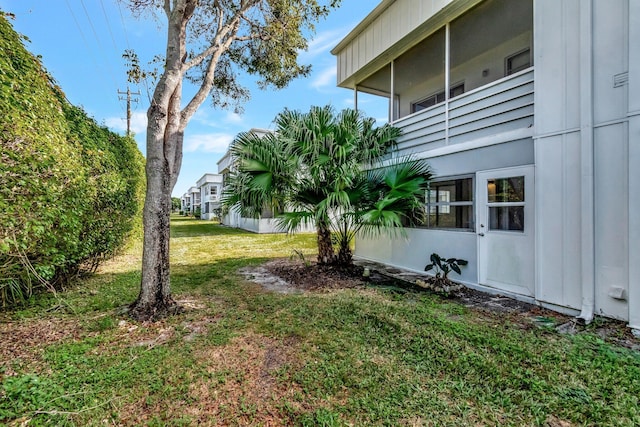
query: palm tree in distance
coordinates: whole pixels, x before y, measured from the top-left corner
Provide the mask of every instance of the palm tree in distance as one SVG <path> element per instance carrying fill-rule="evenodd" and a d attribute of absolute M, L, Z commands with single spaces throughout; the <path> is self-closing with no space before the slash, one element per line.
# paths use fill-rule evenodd
<path fill-rule="evenodd" d="M 231 153 L 237 161 L 237 171 L 231 174 L 229 185 L 225 186 L 224 202 L 227 207 L 239 206 L 242 215 L 257 217 L 266 207 L 276 213 L 281 229 L 294 233 L 302 225 L 314 225 L 317 235 L 319 264 L 350 264 L 352 260 L 350 245 L 357 231 L 377 236 L 381 233 L 398 233 L 404 224 L 412 224 L 424 208 L 424 196 L 431 173 L 429 166 L 423 161 L 411 159 L 382 166 L 381 158 L 393 148 L 400 133 L 399 129 L 389 125 L 374 128 L 375 120 L 349 108 L 336 115 L 330 106 L 312 108 L 308 113 L 286 110 L 276 117 L 276 132 L 262 136 L 251 132 L 239 134 L 231 146 Z M 334 242 L 339 252 L 334 251 Z"/>

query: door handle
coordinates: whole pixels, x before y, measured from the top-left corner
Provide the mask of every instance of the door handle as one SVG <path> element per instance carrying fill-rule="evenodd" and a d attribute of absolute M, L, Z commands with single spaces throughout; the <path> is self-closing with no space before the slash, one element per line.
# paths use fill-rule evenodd
<path fill-rule="evenodd" d="M 482 237 L 484 236 L 484 233 L 478 233 L 479 236 Z"/>

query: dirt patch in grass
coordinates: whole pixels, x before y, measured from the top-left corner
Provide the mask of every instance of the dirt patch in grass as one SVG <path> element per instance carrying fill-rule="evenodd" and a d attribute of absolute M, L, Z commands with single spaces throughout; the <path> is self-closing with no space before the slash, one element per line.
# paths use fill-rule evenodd
<path fill-rule="evenodd" d="M 292 288 L 305 291 L 329 291 L 338 289 L 342 289 L 364 287 L 366 283 L 362 276 L 364 268 L 356 265 L 346 266 L 334 266 L 322 265 L 315 262 L 310 262 L 304 263 L 297 261 L 285 259 L 272 260 L 262 265 L 262 269 L 270 276 L 280 279 L 279 285 L 286 291 Z M 250 275 L 254 273 L 247 270 Z"/>
<path fill-rule="evenodd" d="M 66 340 L 78 338 L 82 329 L 75 320 L 70 320 L 50 318 L 51 319 L 30 319 L 23 321 L 14 321 L 0 322 L 0 337 L 2 337 L 2 345 L 0 345 L 0 382 L 4 375 L 8 376 L 15 375 L 12 366 L 21 365 L 34 366 L 40 361 L 45 348 L 50 345 Z"/>
<path fill-rule="evenodd" d="M 285 371 L 288 367 L 297 366 L 301 363 L 297 351 L 298 344 L 294 338 L 279 340 L 250 333 L 234 339 L 226 345 L 214 347 L 208 346 L 194 352 L 195 359 L 202 365 L 204 373 L 193 379 L 183 399 L 170 401 L 162 400 L 153 403 L 153 396 L 141 396 L 138 401 L 120 410 L 120 422 L 129 425 L 140 424 L 159 414 L 168 419 L 186 417 L 191 425 L 227 426 L 232 425 L 252 425 L 275 426 L 290 425 L 294 414 L 306 411 L 303 404 L 296 403 L 301 392 L 300 387 L 286 377 Z M 287 402 L 288 408 L 284 408 L 283 402 Z"/>

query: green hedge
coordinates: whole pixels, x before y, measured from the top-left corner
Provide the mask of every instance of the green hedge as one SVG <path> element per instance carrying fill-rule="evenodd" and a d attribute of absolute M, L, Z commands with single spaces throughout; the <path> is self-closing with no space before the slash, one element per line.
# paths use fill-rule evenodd
<path fill-rule="evenodd" d="M 16 33 L 4 17 L 0 15 L 0 304 L 4 306 L 22 300 L 39 288 L 61 285 L 80 272 L 94 270 L 100 262 L 120 248 L 135 229 L 139 229 L 144 180 L 144 160 L 133 139 L 120 136 L 99 125 L 81 109 L 70 104 L 45 70 L 39 60 L 26 50 L 21 36 Z"/>

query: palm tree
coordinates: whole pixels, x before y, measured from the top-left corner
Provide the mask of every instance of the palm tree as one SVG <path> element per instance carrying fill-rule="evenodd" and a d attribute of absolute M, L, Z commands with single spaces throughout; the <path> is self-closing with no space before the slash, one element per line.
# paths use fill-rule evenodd
<path fill-rule="evenodd" d="M 351 262 L 350 244 L 356 232 L 396 231 L 418 206 L 424 206 L 425 187 L 431 173 L 425 162 L 414 160 L 380 167 L 378 160 L 394 146 L 401 130 L 389 125 L 374 127 L 376 121 L 353 110 L 344 110 L 336 115 L 330 106 L 313 108 L 307 113 L 285 110 L 276 117 L 276 132 L 262 137 L 253 133 L 241 133 L 232 144 L 231 151 L 238 162 L 238 171 L 232 175 L 229 184 L 225 189 L 225 205 L 238 204 L 243 215 L 257 216 L 266 207 L 278 213 L 279 225 L 283 230 L 294 232 L 301 224 L 312 225 L 317 229 L 318 262 L 324 264 L 347 264 Z M 340 247 L 337 256 L 334 250 L 334 242 Z"/>
<path fill-rule="evenodd" d="M 334 239 L 339 246 L 338 259 L 341 264 L 351 263 L 352 259 L 351 243 L 357 233 L 361 233 L 366 236 L 374 237 L 384 234 L 393 236 L 404 235 L 404 226 L 414 226 L 420 224 L 424 219 L 425 196 L 432 173 L 430 166 L 426 161 L 409 158 L 397 159 L 386 164 L 369 170 L 361 179 L 361 183 L 353 188 L 350 194 L 351 210 L 338 218 L 334 232 Z"/>

